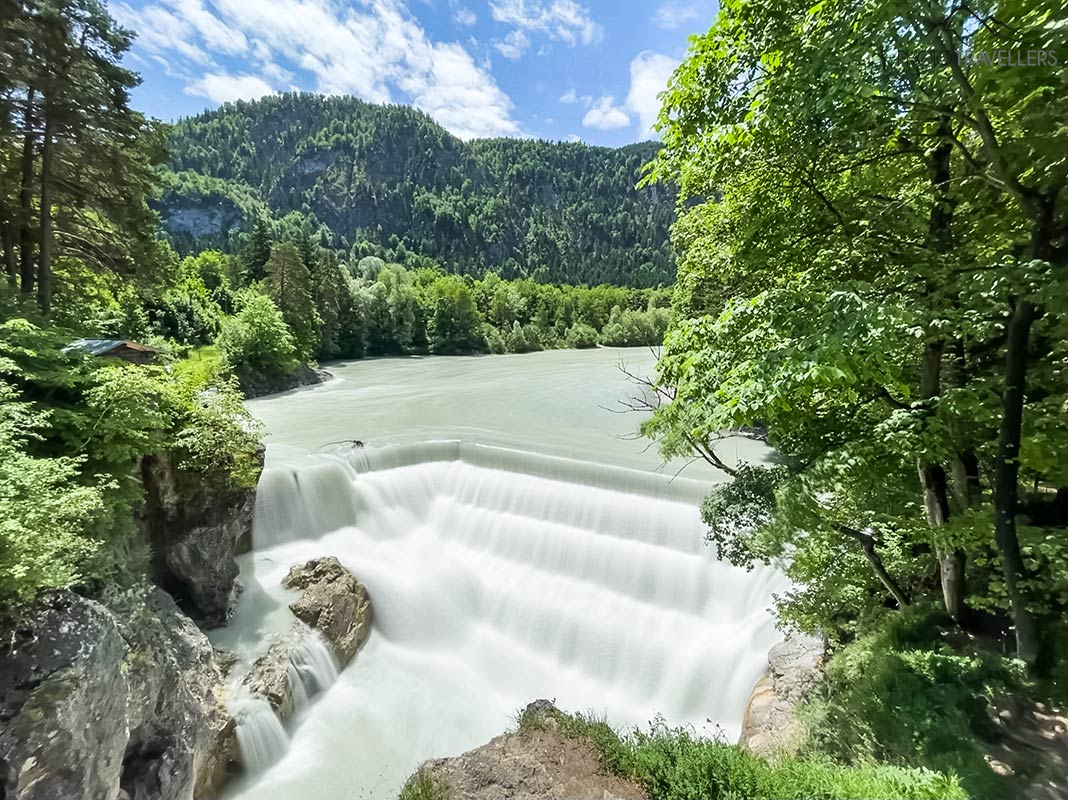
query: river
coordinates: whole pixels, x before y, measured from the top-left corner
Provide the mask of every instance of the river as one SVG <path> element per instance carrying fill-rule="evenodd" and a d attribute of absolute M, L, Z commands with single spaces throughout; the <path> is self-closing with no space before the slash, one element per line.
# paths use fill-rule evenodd
<path fill-rule="evenodd" d="M 743 571 L 718 562 L 704 543 L 697 503 L 720 474 L 703 465 L 667 464 L 634 433 L 642 417 L 620 405 L 637 390 L 618 367 L 649 375 L 655 362 L 649 351 L 602 349 L 485 357 L 386 359 L 331 366 L 335 381 L 316 387 L 248 402 L 268 433 L 268 460 L 257 503 L 253 552 L 240 558 L 244 590 L 231 625 L 212 635 L 215 643 L 250 658 L 268 634 L 289 626 L 288 598 L 278 583 L 292 565 L 321 555 L 336 555 L 369 589 L 376 616 L 371 636 L 358 656 L 331 687 L 287 724 L 288 741 L 271 766 L 236 783 L 229 797 L 242 800 L 394 798 L 405 777 L 427 758 L 458 754 L 504 731 L 527 702 L 545 696 L 566 710 L 595 712 L 620 725 L 644 725 L 656 715 L 708 735 L 736 736 L 749 691 L 765 667 L 767 650 L 779 639 L 770 612 L 772 594 L 786 588 L 782 576 L 771 570 Z M 723 448 L 726 458 L 762 460 L 763 446 L 740 437 Z"/>

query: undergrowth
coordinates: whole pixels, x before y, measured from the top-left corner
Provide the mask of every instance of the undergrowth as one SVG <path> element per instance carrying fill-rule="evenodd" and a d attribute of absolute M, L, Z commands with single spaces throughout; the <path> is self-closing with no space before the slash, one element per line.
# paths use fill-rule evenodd
<path fill-rule="evenodd" d="M 1000 735 L 995 719 L 995 705 L 999 698 L 1028 696 L 1034 691 L 1020 662 L 1004 657 L 973 638 L 957 632 L 947 633 L 940 613 L 931 608 L 916 608 L 900 613 L 876 630 L 841 648 L 829 661 L 819 695 L 811 700 L 802 716 L 809 733 L 804 754 L 826 756 L 847 764 L 878 762 L 902 766 L 921 764 L 934 770 L 956 774 L 969 794 L 978 798 L 1000 798 L 1012 795 L 1010 779 L 994 772 L 984 758 Z"/>
<path fill-rule="evenodd" d="M 652 800 L 844 800 L 965 800 L 968 796 L 956 778 L 930 770 L 873 764 L 849 766 L 834 763 L 826 758 L 784 758 L 770 762 L 757 757 L 738 746 L 716 740 L 697 738 L 686 730 L 656 722 L 647 730 L 637 729 L 621 734 L 603 720 L 551 710 L 522 713 L 519 718 L 519 731 L 530 730 L 553 720 L 566 735 L 588 739 L 597 751 L 606 770 L 643 787 Z"/>

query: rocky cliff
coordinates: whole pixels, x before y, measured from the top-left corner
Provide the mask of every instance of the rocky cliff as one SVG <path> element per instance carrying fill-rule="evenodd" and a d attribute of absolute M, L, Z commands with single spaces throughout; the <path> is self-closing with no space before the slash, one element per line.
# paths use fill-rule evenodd
<path fill-rule="evenodd" d="M 746 709 L 739 743 L 756 755 L 767 757 L 793 751 L 800 742 L 802 730 L 795 716 L 796 711 L 821 680 L 826 656 L 826 641 L 821 637 L 793 633 L 769 651 L 767 672 L 757 684 L 753 691 Z"/>
<path fill-rule="evenodd" d="M 169 455 L 145 457 L 142 461 L 142 478 L 145 489 L 145 499 L 140 518 L 142 534 L 151 548 L 151 579 L 171 595 L 183 610 L 205 627 L 215 627 L 225 623 L 230 613 L 238 572 L 235 555 L 240 542 L 250 539 L 255 497 L 255 488 L 230 486 L 225 477 L 188 474 L 177 468 Z M 262 464 L 262 448 L 259 455 Z"/>
<path fill-rule="evenodd" d="M 225 707 L 224 675 L 208 640 L 163 591 L 146 586 L 101 603 L 65 591 L 51 593 L 20 609 L 7 626 L 13 634 L 0 642 L 0 797 L 12 800 L 178 800 L 213 798 L 226 775 L 233 751 L 233 723 Z"/>

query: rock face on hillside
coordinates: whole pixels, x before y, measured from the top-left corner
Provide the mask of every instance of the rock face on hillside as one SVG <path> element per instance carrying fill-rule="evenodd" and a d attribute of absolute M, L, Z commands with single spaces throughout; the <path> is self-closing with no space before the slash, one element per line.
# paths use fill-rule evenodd
<path fill-rule="evenodd" d="M 225 624 L 230 612 L 238 571 L 235 555 L 238 542 L 251 536 L 255 488 L 229 487 L 224 479 L 213 481 L 202 475 L 189 476 L 177 469 L 168 455 L 145 457 L 142 462 L 142 477 L 145 488 L 145 499 L 140 518 L 141 529 L 152 550 L 151 576 L 154 582 L 174 597 L 179 606 L 198 622 L 209 628 Z"/>
<path fill-rule="evenodd" d="M 801 634 L 792 634 L 769 651 L 769 670 L 754 689 L 746 710 L 739 743 L 757 755 L 765 757 L 784 752 L 789 752 L 799 743 L 800 729 L 795 717 L 796 710 L 820 681 L 825 660 L 826 643 L 822 638 Z"/>
<path fill-rule="evenodd" d="M 339 666 L 343 667 L 350 662 L 371 631 L 372 609 L 369 596 L 365 587 L 333 557 L 325 557 L 293 568 L 282 582 L 284 588 L 301 590 L 301 597 L 289 606 L 296 617 L 323 636 L 333 652 Z"/>
<path fill-rule="evenodd" d="M 604 772 L 598 755 L 590 742 L 565 735 L 554 718 L 552 704 L 545 700 L 532 703 L 527 709 L 540 715 L 539 722 L 514 733 L 505 734 L 478 748 L 456 757 L 429 761 L 420 768 L 420 777 L 439 786 L 446 797 L 467 800 L 645 800 L 645 793 L 637 786 Z"/>
<path fill-rule="evenodd" d="M 224 678 L 208 640 L 164 592 L 146 587 L 105 606 L 68 592 L 54 592 L 21 609 L 0 642 L 0 796 L 10 800 L 179 800 L 212 798 L 225 777 L 233 752 L 233 723 L 224 706 Z"/>

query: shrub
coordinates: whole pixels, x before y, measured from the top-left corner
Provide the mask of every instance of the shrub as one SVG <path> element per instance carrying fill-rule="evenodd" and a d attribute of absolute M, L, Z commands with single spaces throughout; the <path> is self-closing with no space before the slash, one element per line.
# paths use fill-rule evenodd
<path fill-rule="evenodd" d="M 808 751 L 823 753 L 848 763 L 862 763 L 874 760 L 901 765 L 923 764 L 938 770 L 960 774 L 963 785 L 977 796 L 998 796 L 1005 792 L 1004 780 L 992 771 L 984 759 L 989 741 L 996 737 L 991 700 L 996 696 L 1019 692 L 1025 687 L 1021 664 L 967 643 L 952 647 L 938 635 L 939 612 L 923 606 L 909 609 L 887 620 L 880 628 L 841 648 L 828 663 L 821 695 L 810 703 L 805 715 L 810 732 Z"/>
<path fill-rule="evenodd" d="M 297 367 L 295 342 L 280 311 L 267 296 L 249 292 L 242 297 L 242 306 L 237 315 L 227 321 L 217 341 L 224 367 L 242 379 L 258 377 L 279 377 L 287 374 Z"/>
<path fill-rule="evenodd" d="M 564 339 L 567 347 L 579 349 L 595 348 L 598 344 L 598 335 L 596 330 L 587 324 L 579 322 L 574 324 L 566 332 Z"/>
<path fill-rule="evenodd" d="M 105 515 L 105 487 L 101 482 L 79 483 L 79 474 L 84 458 L 58 457 L 36 457 L 28 451 L 31 440 L 40 439 L 48 421 L 45 414 L 31 411 L 29 404 L 18 402 L 11 386 L 0 381 L 0 603 L 30 599 L 43 587 L 65 588 L 84 580 L 82 567 L 101 543 L 82 536 L 84 529 Z"/>
<path fill-rule="evenodd" d="M 449 792 L 445 786 L 424 769 L 420 769 L 408 779 L 401 791 L 398 800 L 448 800 Z"/>

